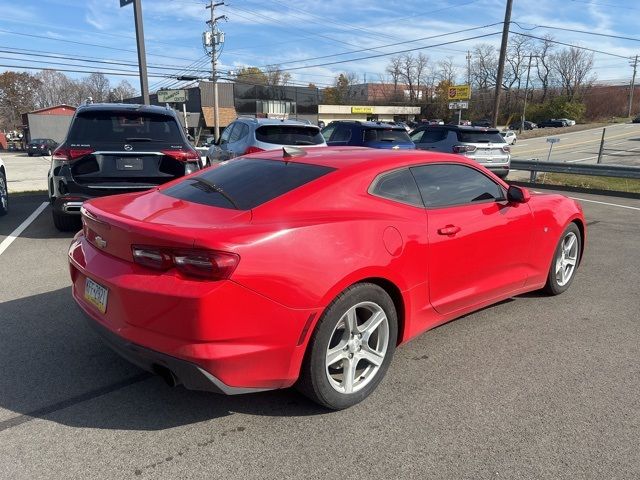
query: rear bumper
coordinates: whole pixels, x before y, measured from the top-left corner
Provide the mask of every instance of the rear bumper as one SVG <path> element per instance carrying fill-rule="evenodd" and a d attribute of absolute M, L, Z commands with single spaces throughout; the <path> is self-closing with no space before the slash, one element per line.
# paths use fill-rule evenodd
<path fill-rule="evenodd" d="M 120 337 L 91 319 L 90 315 L 85 315 L 89 324 L 101 337 L 106 344 L 119 355 L 133 364 L 147 371 L 164 376 L 169 372 L 177 385 L 183 385 L 186 389 L 212 392 L 229 395 L 251 393 L 267 390 L 266 388 L 245 388 L 229 386 L 196 364 L 149 349 L 126 340 Z"/>
<path fill-rule="evenodd" d="M 100 251 L 79 234 L 70 245 L 69 256 L 73 298 L 101 332 L 106 330 L 108 343 L 121 355 L 144 369 L 157 372 L 158 366 L 168 369 L 188 388 L 227 393 L 239 393 L 289 387 L 297 380 L 309 335 L 304 326 L 317 315 L 317 309 L 295 309 L 284 306 L 230 280 L 213 282 L 190 280 L 170 271 L 159 273 Z M 88 277 L 109 291 L 106 311 L 102 313 L 85 299 L 85 285 Z"/>

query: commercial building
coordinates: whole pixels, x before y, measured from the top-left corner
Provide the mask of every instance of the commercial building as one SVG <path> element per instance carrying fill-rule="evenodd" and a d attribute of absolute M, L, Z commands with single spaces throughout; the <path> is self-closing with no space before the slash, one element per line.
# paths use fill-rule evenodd
<path fill-rule="evenodd" d="M 37 138 L 48 138 L 60 143 L 65 139 L 73 115 L 77 107 L 63 104 L 45 108 L 22 114 L 23 128 L 26 141 Z"/>
<path fill-rule="evenodd" d="M 318 105 L 318 119 L 326 124 L 335 120 L 384 121 L 414 121 L 416 116 L 420 114 L 420 107 L 414 106 L 393 106 L 375 105 L 371 106 L 355 105 Z"/>

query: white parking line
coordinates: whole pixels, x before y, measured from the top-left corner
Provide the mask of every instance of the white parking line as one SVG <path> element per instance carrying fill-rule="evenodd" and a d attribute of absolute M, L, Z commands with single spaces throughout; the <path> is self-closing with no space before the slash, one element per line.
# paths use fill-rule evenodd
<path fill-rule="evenodd" d="M 640 211 L 640 207 L 635 207 L 624 205 L 616 204 L 605 202 L 598 201 L 585 199 L 576 197 L 568 197 L 570 198 L 581 201 L 611 206 L 628 209 L 636 210 Z"/>
<path fill-rule="evenodd" d="M 0 243 L 0 256 L 13 242 L 39 215 L 49 204 L 49 202 L 43 202 L 33 213 L 16 228 L 13 232 Z"/>

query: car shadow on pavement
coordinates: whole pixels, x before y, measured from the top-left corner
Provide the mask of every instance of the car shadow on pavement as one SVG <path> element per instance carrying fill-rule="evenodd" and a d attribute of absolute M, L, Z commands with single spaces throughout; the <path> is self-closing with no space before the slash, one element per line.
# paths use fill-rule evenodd
<path fill-rule="evenodd" d="M 48 202 L 48 195 L 36 194 L 30 195 L 10 194 L 9 207 L 9 213 L 0 219 L 0 236 L 5 237 L 11 233 L 29 217 L 44 202 Z M 39 239 L 72 238 L 76 232 L 60 232 L 54 226 L 50 207 L 48 205 L 19 236 L 23 238 Z M 80 228 L 80 220 L 78 216 L 78 231 Z"/>
<path fill-rule="evenodd" d="M 0 432 L 39 418 L 73 427 L 127 430 L 160 430 L 219 418 L 238 412 L 254 415 L 275 416 L 301 416 L 328 413 L 306 399 L 292 389 L 238 396 L 228 396 L 189 391 L 182 387 L 170 388 L 158 377 L 144 372 L 113 353 L 93 332 L 72 299 L 69 287 L 57 290 L 1 303 L 0 337 L 4 346 L 0 351 L 0 360 L 4 373 L 0 378 Z"/>

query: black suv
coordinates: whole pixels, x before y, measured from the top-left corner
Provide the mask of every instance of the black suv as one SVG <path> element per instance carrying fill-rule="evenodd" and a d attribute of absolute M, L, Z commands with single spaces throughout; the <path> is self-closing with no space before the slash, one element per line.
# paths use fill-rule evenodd
<path fill-rule="evenodd" d="M 190 144 L 173 110 L 157 106 L 114 104 L 89 104 L 78 108 L 71 122 L 65 141 L 53 152 L 51 166 L 48 176 L 48 186 L 54 224 L 61 231 L 71 231 L 80 227 L 80 210 L 82 202 L 93 197 L 146 190 L 200 169 L 199 154 Z"/>
<path fill-rule="evenodd" d="M 380 122 L 342 120 L 340 121 L 333 121 L 326 126 L 321 132 L 326 141 L 328 146 L 358 146 L 382 149 L 415 149 L 415 145 L 411 140 L 403 127 L 388 124 Z"/>

